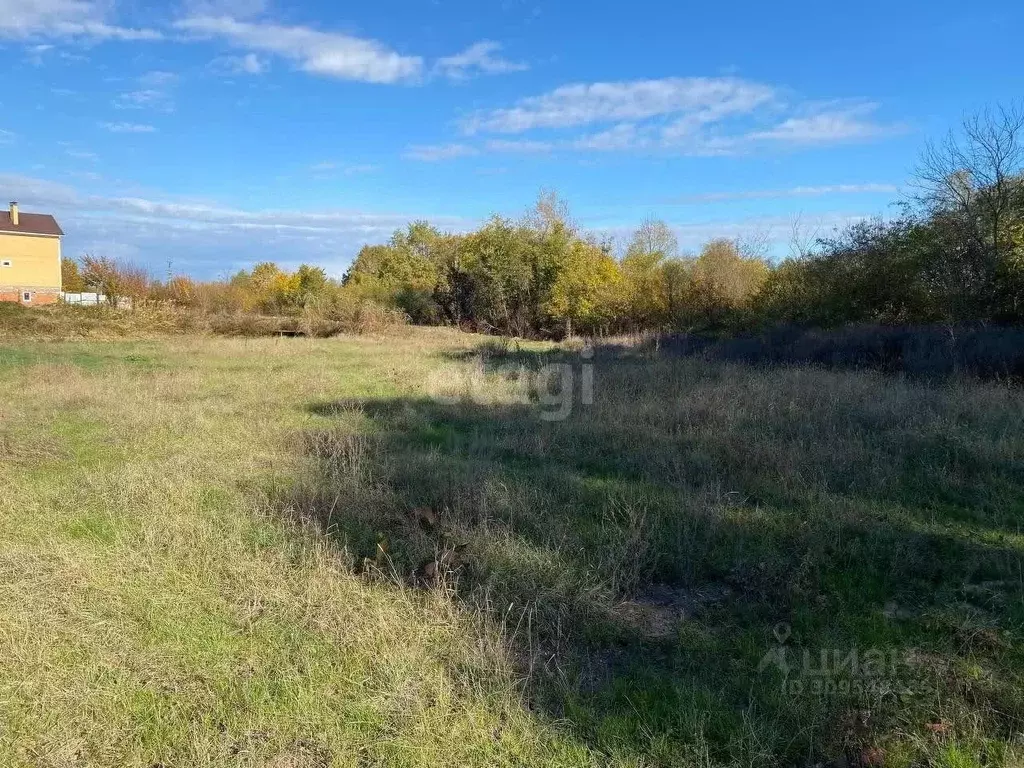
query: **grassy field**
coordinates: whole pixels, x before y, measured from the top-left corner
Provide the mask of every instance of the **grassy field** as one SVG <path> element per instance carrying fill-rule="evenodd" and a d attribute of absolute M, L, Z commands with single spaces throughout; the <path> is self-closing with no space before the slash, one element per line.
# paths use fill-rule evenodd
<path fill-rule="evenodd" d="M 745 766 L 997 766 L 1024 762 L 1024 398 L 1018 388 L 964 381 L 930 384 L 876 374 L 672 359 L 626 347 L 586 356 L 566 347 L 501 345 L 451 332 L 407 329 L 384 338 L 235 340 L 184 336 L 146 341 L 4 342 L 0 348 L 0 764 L 4 766 Z M 537 376 L 573 380 L 571 400 L 530 391 Z"/>

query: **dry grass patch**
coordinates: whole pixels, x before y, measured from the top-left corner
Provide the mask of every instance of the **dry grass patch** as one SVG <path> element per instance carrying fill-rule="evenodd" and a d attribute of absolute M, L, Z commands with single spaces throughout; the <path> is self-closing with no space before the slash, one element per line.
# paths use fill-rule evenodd
<path fill-rule="evenodd" d="M 25 766 L 726 765 L 862 764 L 959 766 L 1008 765 L 1020 760 L 1023 707 L 1019 636 L 1024 623 L 1020 523 L 1024 493 L 1024 408 L 1018 390 L 961 380 L 933 386 L 881 375 L 673 360 L 641 352 L 599 352 L 594 362 L 595 400 L 560 422 L 540 419 L 531 374 L 550 361 L 580 366 L 577 355 L 549 345 L 483 346 L 483 338 L 409 328 L 399 336 L 258 340 L 197 338 L 11 345 L 0 350 L 0 698 L 0 764 Z M 851 667 L 849 656 L 877 650 L 897 661 L 876 671 Z"/>

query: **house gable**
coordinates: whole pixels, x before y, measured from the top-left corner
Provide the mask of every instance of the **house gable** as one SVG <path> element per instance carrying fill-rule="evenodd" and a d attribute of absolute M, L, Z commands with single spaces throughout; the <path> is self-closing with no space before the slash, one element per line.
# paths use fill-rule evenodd
<path fill-rule="evenodd" d="M 21 214 L 13 202 L 10 210 L 0 212 L 0 301 L 14 301 L 27 304 L 45 304 L 59 301 L 62 281 L 61 270 L 61 237 L 63 233 L 52 216 L 41 214 Z"/>

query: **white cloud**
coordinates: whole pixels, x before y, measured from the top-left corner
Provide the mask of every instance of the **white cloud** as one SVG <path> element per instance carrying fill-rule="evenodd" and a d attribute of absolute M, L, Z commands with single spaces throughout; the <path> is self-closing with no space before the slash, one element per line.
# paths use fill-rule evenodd
<path fill-rule="evenodd" d="M 16 138 L 16 134 L 8 130 L 0 129 L 0 146 L 5 145 L 12 144 Z"/>
<path fill-rule="evenodd" d="M 163 112 L 172 112 L 175 108 L 173 100 L 169 94 L 161 89 L 148 88 L 122 93 L 114 100 L 113 105 L 118 109 L 150 109 Z"/>
<path fill-rule="evenodd" d="M 378 170 L 378 166 L 371 164 L 363 164 L 345 165 L 334 162 L 329 161 L 313 164 L 309 169 L 315 173 L 324 174 L 338 172 L 348 176 L 365 174 L 374 172 Z"/>
<path fill-rule="evenodd" d="M 493 139 L 486 142 L 485 147 L 489 152 L 506 153 L 539 154 L 550 153 L 556 149 L 556 145 L 552 142 L 532 140 L 519 140 Z"/>
<path fill-rule="evenodd" d="M 722 220 L 676 225 L 672 227 L 682 248 L 692 250 L 715 238 L 764 238 L 769 243 L 771 250 L 777 253 L 791 242 L 794 226 L 798 225 L 812 232 L 828 234 L 869 217 L 862 214 L 836 212 L 826 213 L 806 219 L 796 216 L 753 217 L 739 220 Z"/>
<path fill-rule="evenodd" d="M 15 39 L 50 38 L 89 38 L 99 40 L 160 40 L 163 34 L 155 30 L 126 28 L 109 23 L 108 18 L 112 4 L 95 0 L 0 0 L 0 38 Z"/>
<path fill-rule="evenodd" d="M 342 172 L 346 175 L 360 175 L 369 173 L 373 173 L 379 170 L 378 166 L 371 164 L 358 164 L 345 167 Z"/>
<path fill-rule="evenodd" d="M 294 61 L 306 72 L 343 79 L 377 83 L 393 83 L 418 79 L 424 70 L 422 57 L 400 55 L 379 42 L 339 33 L 329 33 L 302 26 L 286 26 L 270 23 L 242 22 L 229 17 L 196 16 L 178 21 L 174 26 L 201 39 L 220 38 L 237 47 L 277 55 Z"/>
<path fill-rule="evenodd" d="M 525 98 L 510 107 L 476 112 L 459 122 L 463 134 L 533 134 L 514 140 L 491 138 L 478 147 L 463 144 L 463 155 L 484 150 L 492 152 L 642 152 L 681 156 L 734 155 L 785 147 L 802 147 L 878 139 L 905 130 L 904 125 L 881 122 L 874 117 L 880 105 L 864 102 L 787 103 L 774 86 L 731 77 L 701 77 L 567 85 L 540 96 Z M 594 129 L 572 135 L 571 129 L 590 128 Z"/>
<path fill-rule="evenodd" d="M 380 241 L 412 220 L 426 219 L 445 229 L 464 230 L 474 223 L 458 217 L 396 212 L 384 213 L 353 210 L 300 211 L 296 210 L 244 210 L 202 201 L 160 199 L 148 196 L 108 194 L 109 183 L 95 183 L 96 194 L 42 179 L 0 174 L 0 187 L 22 202 L 24 209 L 54 214 L 66 233 L 65 254 L 75 256 L 85 252 L 131 258 L 163 275 L 168 259 L 174 259 L 175 269 L 204 277 L 249 266 L 268 256 L 281 264 L 295 266 L 304 261 L 320 265 L 339 275 L 363 243 Z"/>
<path fill-rule="evenodd" d="M 26 60 L 34 66 L 42 66 L 49 55 L 56 50 L 54 44 L 38 44 L 28 46 L 25 50 L 26 56 Z"/>
<path fill-rule="evenodd" d="M 695 252 L 710 240 L 720 238 L 759 241 L 763 240 L 771 257 L 785 256 L 791 246 L 795 226 L 802 231 L 824 236 L 870 217 L 861 213 L 849 213 L 837 211 L 824 213 L 809 218 L 797 215 L 764 216 L 735 219 L 725 218 L 694 222 L 678 223 L 668 219 L 668 224 L 677 238 L 680 248 L 686 252 Z M 591 221 L 592 231 L 600 237 L 610 240 L 621 247 L 628 242 L 635 230 L 634 226 L 615 224 L 602 227 L 598 221 Z"/>
<path fill-rule="evenodd" d="M 478 155 L 480 150 L 470 145 L 456 143 L 443 145 L 418 145 L 410 147 L 405 153 L 405 157 L 416 160 L 428 162 L 433 162 L 456 159 L 457 158 Z"/>
<path fill-rule="evenodd" d="M 792 144 L 808 144 L 831 143 L 864 140 L 892 134 L 905 130 L 903 125 L 887 125 L 876 122 L 871 118 L 880 105 L 873 103 L 863 103 L 836 108 L 828 108 L 803 116 L 791 117 L 768 130 L 751 132 L 745 138 L 751 141 L 765 141 Z"/>
<path fill-rule="evenodd" d="M 503 47 L 500 43 L 485 40 L 475 43 L 461 53 L 439 59 L 435 65 L 435 70 L 438 74 L 456 80 L 466 79 L 477 74 L 499 74 L 524 71 L 530 68 L 526 63 L 509 61 L 497 55 Z"/>
<path fill-rule="evenodd" d="M 176 73 L 165 71 L 156 70 L 145 73 L 138 78 L 140 85 L 153 88 L 165 87 L 177 83 L 180 78 Z"/>
<path fill-rule="evenodd" d="M 98 40 L 133 41 L 157 41 L 163 39 L 163 34 L 158 31 L 150 29 L 133 29 L 110 25 L 102 22 L 85 22 L 83 23 L 70 23 L 59 25 L 54 29 L 58 35 L 69 37 L 94 38 Z"/>
<path fill-rule="evenodd" d="M 694 194 L 676 198 L 670 202 L 684 204 L 692 204 L 747 200 L 803 198 L 843 194 L 893 194 L 899 191 L 899 187 L 893 184 L 877 183 L 866 183 L 862 184 L 841 184 L 810 186 L 798 186 L 789 188 Z"/>
<path fill-rule="evenodd" d="M 269 71 L 269 64 L 254 53 L 249 53 L 241 56 L 222 56 L 215 59 L 211 62 L 211 68 L 215 71 L 223 74 L 236 75 L 258 75 Z"/>
<path fill-rule="evenodd" d="M 127 110 L 140 110 L 145 109 L 168 113 L 175 111 L 175 103 L 172 93 L 181 76 L 175 73 L 161 70 L 155 70 L 144 73 L 135 79 L 141 88 L 122 93 L 114 99 L 113 106 L 118 109 Z"/>
<path fill-rule="evenodd" d="M 521 133 L 540 128 L 562 128 L 595 124 L 642 120 L 656 117 L 678 115 L 702 116 L 706 120 L 737 114 L 749 113 L 776 99 L 775 89 L 766 85 L 733 78 L 703 78 L 699 77 L 567 85 L 540 96 L 523 99 L 512 107 L 474 114 L 462 121 L 463 132 Z"/>
<path fill-rule="evenodd" d="M 629 123 L 623 123 L 601 132 L 583 136 L 571 141 L 568 146 L 572 149 L 580 151 L 598 151 L 605 152 L 647 148 L 650 140 L 639 132 L 636 125 Z"/>
<path fill-rule="evenodd" d="M 101 124 L 105 129 L 113 133 L 152 133 L 156 131 L 155 127 L 151 125 L 126 122 L 106 122 Z"/>
<path fill-rule="evenodd" d="M 269 4 L 267 0 L 185 0 L 183 6 L 187 16 L 194 17 L 204 16 L 215 17 L 226 16 L 237 19 L 257 17 L 267 10 Z"/>

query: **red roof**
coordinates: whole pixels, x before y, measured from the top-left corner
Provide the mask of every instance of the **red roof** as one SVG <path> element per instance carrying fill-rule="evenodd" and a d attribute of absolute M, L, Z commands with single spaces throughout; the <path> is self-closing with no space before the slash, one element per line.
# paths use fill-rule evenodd
<path fill-rule="evenodd" d="M 64 234 L 57 223 L 53 216 L 47 214 L 25 213 L 19 213 L 19 226 L 14 226 L 11 221 L 9 210 L 0 210 L 0 232 L 13 233 L 20 233 L 41 235 L 60 236 Z"/>

